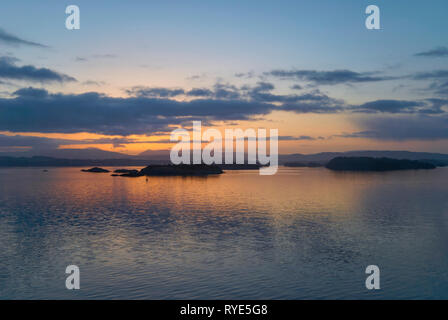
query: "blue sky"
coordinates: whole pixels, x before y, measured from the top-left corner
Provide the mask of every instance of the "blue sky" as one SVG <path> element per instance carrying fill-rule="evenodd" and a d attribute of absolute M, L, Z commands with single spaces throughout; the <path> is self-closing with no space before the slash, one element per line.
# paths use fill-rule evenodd
<path fill-rule="evenodd" d="M 37 68 L 47 68 L 77 80 L 64 82 L 4 79 L 0 92 L 4 99 L 14 99 L 13 92 L 23 87 L 32 87 L 46 90 L 50 93 L 81 94 L 92 91 L 116 98 L 125 98 L 130 93 L 143 93 L 130 88 L 181 88 L 186 92 L 195 88 L 216 88 L 216 84 L 232 86 L 243 92 L 245 101 L 256 98 L 244 88 L 256 88 L 259 82 L 270 83 L 275 88 L 267 90 L 278 95 L 298 95 L 292 85 L 302 86 L 301 95 L 315 94 L 335 99 L 327 106 L 341 108 L 338 112 L 315 119 L 316 111 L 303 113 L 303 106 L 286 106 L 281 112 L 274 108 L 271 115 L 261 114 L 267 122 L 255 122 L 259 125 L 274 121 L 289 136 L 320 136 L 319 131 L 327 138 L 327 142 L 285 143 L 285 151 L 317 151 L 330 148 L 355 148 L 364 145 L 374 148 L 406 148 L 448 152 L 444 134 L 433 141 L 427 139 L 400 140 L 393 143 L 382 135 L 358 137 L 338 142 L 336 137 L 347 139 L 352 132 L 375 131 L 375 125 L 366 125 L 376 121 L 384 124 L 401 117 L 410 123 L 417 117 L 428 117 L 429 109 L 434 110 L 434 99 L 446 99 L 445 82 L 448 77 L 435 72 L 448 70 L 448 56 L 415 55 L 448 46 L 446 34 L 448 5 L 446 1 L 365 1 L 355 0 L 327 1 L 60 1 L 20 1 L 2 2 L 0 13 L 0 29 L 17 38 L 46 45 L 49 48 L 0 42 L 0 56 L 16 59 L 15 66 L 31 65 Z M 341 81 L 337 83 L 315 82 L 310 74 L 301 73 L 287 78 L 274 76 L 272 70 L 291 71 L 303 70 L 321 72 L 318 76 L 335 76 L 332 71 L 343 70 L 378 79 Z M 366 5 L 376 4 L 381 9 L 381 30 L 367 30 L 364 25 Z M 69 31 L 65 27 L 65 6 L 77 4 L 81 12 L 81 29 Z M 410 106 L 417 100 L 421 106 L 398 109 L 399 103 L 393 101 L 407 101 Z M 354 107 L 366 105 L 375 106 L 374 115 L 365 106 L 353 113 Z M 21 133 L 6 124 L 0 131 Z M 436 124 L 446 117 L 444 112 L 437 114 Z M 186 97 L 168 97 L 178 101 L 191 101 Z M 411 108 L 423 108 L 424 112 L 410 112 Z M 247 127 L 249 119 L 245 116 L 240 119 Z M 314 128 L 305 128 L 308 121 L 314 122 Z M 91 134 L 105 134 L 95 130 L 87 131 Z M 318 130 L 320 121 L 328 124 Z M 379 116 L 388 118 L 382 123 Z M 285 102 L 277 101 L 275 107 Z M 303 129 L 294 131 L 295 126 Z"/>
<path fill-rule="evenodd" d="M 87 57 L 93 55 L 117 55 L 120 61 L 108 61 L 115 71 L 119 69 L 133 70 L 145 66 L 151 69 L 165 69 L 185 76 L 207 73 L 226 78 L 237 72 L 263 72 L 267 69 L 284 68 L 315 69 L 353 69 L 359 71 L 374 71 L 402 67 L 397 72 L 405 73 L 415 70 L 438 67 L 441 61 L 417 59 L 412 54 L 446 44 L 444 30 L 448 30 L 448 23 L 444 16 L 447 4 L 442 1 L 432 1 L 430 6 L 423 2 L 395 1 L 375 1 L 381 10 L 382 31 L 367 30 L 364 26 L 364 9 L 371 1 L 342 1 L 169 1 L 76 1 L 81 10 L 81 30 L 69 31 L 65 29 L 65 6 L 73 2 L 47 1 L 37 3 L 30 1 L 9 2 L 2 5 L 0 15 L 3 29 L 9 30 L 25 39 L 33 39 L 51 46 L 51 50 L 18 50 L 17 55 L 30 62 L 45 65 L 87 78 L 97 76 L 73 60 L 77 57 Z"/>
<path fill-rule="evenodd" d="M 63 51 L 76 46 L 84 46 L 82 52 L 92 50 L 99 45 L 104 45 L 112 51 L 123 52 L 127 48 L 116 45 L 118 40 L 142 48 L 149 47 L 157 53 L 165 53 L 177 49 L 185 50 L 184 55 L 194 55 L 197 47 L 213 60 L 214 54 L 226 61 L 232 61 L 230 54 L 236 52 L 239 60 L 246 55 L 249 59 L 242 61 L 246 64 L 253 60 L 253 55 L 259 55 L 262 63 L 273 63 L 276 57 L 282 60 L 274 62 L 285 66 L 292 65 L 297 66 L 297 59 L 306 58 L 306 65 L 312 67 L 338 67 L 342 65 L 367 68 L 377 66 L 378 58 L 391 58 L 422 50 L 446 41 L 447 22 L 445 18 L 447 5 L 444 1 L 433 1 L 429 4 L 421 1 L 362 1 L 358 0 L 328 1 L 161 1 L 99 1 L 70 2 L 56 1 L 16 1 L 3 3 L 0 15 L 3 28 L 11 30 L 25 38 L 37 39 Z M 365 7 L 374 2 L 382 11 L 382 32 L 372 32 L 364 29 Z M 65 20 L 64 9 L 68 4 L 76 4 L 81 8 L 82 28 L 76 32 L 68 32 L 64 27 Z"/>

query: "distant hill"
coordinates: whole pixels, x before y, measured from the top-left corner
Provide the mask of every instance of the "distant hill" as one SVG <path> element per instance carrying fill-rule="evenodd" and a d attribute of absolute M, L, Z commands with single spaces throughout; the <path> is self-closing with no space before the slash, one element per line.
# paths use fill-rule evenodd
<path fill-rule="evenodd" d="M 106 151 L 100 149 L 94 148 L 88 148 L 86 149 L 58 149 L 56 152 L 40 154 L 43 156 L 46 156 L 59 158 L 72 159 L 128 159 L 133 157 L 126 154 L 116 152 Z"/>
<path fill-rule="evenodd" d="M 33 151 L 6 153 L 0 151 L 0 166 L 110 166 L 136 166 L 152 164 L 166 164 L 170 163 L 170 150 L 148 150 L 136 155 L 130 155 L 116 152 L 106 151 L 94 148 L 87 149 L 60 149 L 36 152 L 38 151 Z M 291 166 L 322 166 L 328 163 L 332 159 L 338 157 L 362 157 L 404 159 L 411 160 L 423 160 L 438 166 L 448 165 L 448 154 L 401 151 L 349 151 L 347 152 L 327 152 L 312 154 L 293 154 L 279 155 L 279 164 Z"/>
<path fill-rule="evenodd" d="M 377 151 L 362 150 L 358 151 L 338 152 L 326 152 L 311 154 L 279 154 L 279 163 L 282 164 L 288 163 L 290 165 L 294 165 L 295 163 L 306 164 L 309 166 L 313 166 L 317 163 L 324 165 L 333 158 L 342 156 L 351 157 L 370 157 L 379 158 L 384 157 L 397 159 L 420 160 L 439 160 L 443 162 L 446 161 L 448 164 L 448 154 L 402 151 Z M 170 160 L 170 150 L 148 150 L 139 154 L 138 158 L 152 159 L 157 160 Z M 247 153 L 244 158 L 247 159 Z"/>
<path fill-rule="evenodd" d="M 329 161 L 326 167 L 331 170 L 340 171 L 385 171 L 400 170 L 423 169 L 434 169 L 437 167 L 434 165 L 426 162 L 415 160 L 402 160 L 387 158 L 357 157 L 336 157 Z"/>
<path fill-rule="evenodd" d="M 0 156 L 0 167 L 46 167 L 89 166 L 145 166 L 149 163 L 159 163 L 155 160 L 151 161 L 142 159 L 64 159 L 48 157 L 10 157 Z"/>
<path fill-rule="evenodd" d="M 170 150 L 147 150 L 137 155 L 132 155 L 116 152 L 103 150 L 96 148 L 87 148 L 85 149 L 64 149 L 34 150 L 19 152 L 0 152 L 0 157 L 22 157 L 20 158 L 29 157 L 45 157 L 61 159 L 78 159 L 82 160 L 89 159 L 95 160 L 116 159 L 135 159 L 156 160 L 160 160 L 168 163 L 170 159 Z"/>
<path fill-rule="evenodd" d="M 285 162 L 283 165 L 287 167 L 320 167 L 324 166 L 324 164 L 323 162 L 313 161 L 309 162 Z"/>
<path fill-rule="evenodd" d="M 65 159 L 125 159 L 134 158 L 133 156 L 126 154 L 115 152 L 107 151 L 96 148 L 88 148 L 84 149 L 57 149 L 41 150 L 35 151 L 33 150 L 21 152 L 10 152 L 6 153 L 0 152 L 0 156 L 19 157 L 45 157 Z"/>
<path fill-rule="evenodd" d="M 140 158 L 148 159 L 161 160 L 170 160 L 170 150 L 146 150 L 138 155 L 137 157 Z"/>
<path fill-rule="evenodd" d="M 397 159 L 420 160 L 437 160 L 448 161 L 448 154 L 419 152 L 401 151 L 350 151 L 346 152 L 327 152 L 312 154 L 299 154 L 279 155 L 279 163 L 283 164 L 287 162 L 291 163 L 296 162 L 316 162 L 325 163 L 336 157 L 366 157 L 381 158 L 383 157 Z"/>

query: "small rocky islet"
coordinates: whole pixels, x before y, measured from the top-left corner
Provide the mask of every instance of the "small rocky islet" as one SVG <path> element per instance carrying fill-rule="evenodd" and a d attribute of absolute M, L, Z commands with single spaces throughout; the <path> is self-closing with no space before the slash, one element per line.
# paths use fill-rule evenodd
<path fill-rule="evenodd" d="M 130 177 L 153 176 L 203 176 L 215 174 L 222 174 L 223 170 L 219 166 L 215 165 L 196 164 L 194 165 L 182 165 L 151 165 L 144 168 L 140 170 L 132 169 L 119 169 L 115 170 L 112 176 Z M 103 173 L 111 172 L 109 170 L 97 167 L 92 168 L 80 170 L 84 172 Z"/>
<path fill-rule="evenodd" d="M 88 169 L 84 169 L 80 170 L 83 172 L 98 173 L 106 173 L 110 172 L 109 170 L 98 167 L 94 167 L 92 168 Z"/>

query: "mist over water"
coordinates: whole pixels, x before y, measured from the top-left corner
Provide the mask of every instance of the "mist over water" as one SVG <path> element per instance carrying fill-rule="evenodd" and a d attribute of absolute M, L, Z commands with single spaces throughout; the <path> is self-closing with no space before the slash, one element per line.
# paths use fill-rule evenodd
<path fill-rule="evenodd" d="M 198 177 L 163 177 L 135 178 L 112 177 L 108 174 L 82 173 L 79 168 L 49 168 L 47 173 L 40 168 L 0 168 L 0 298 L 45 299 L 49 298 L 204 299 L 294 299 L 397 298 L 448 298 L 448 167 L 431 170 L 376 173 L 335 173 L 323 168 L 281 168 L 275 176 L 260 176 L 257 171 L 228 171 L 220 176 Z M 381 269 L 381 291 L 368 291 L 365 287 L 365 268 L 373 263 Z M 81 289 L 70 291 L 65 288 L 65 267 L 72 264 L 80 267 Z"/>

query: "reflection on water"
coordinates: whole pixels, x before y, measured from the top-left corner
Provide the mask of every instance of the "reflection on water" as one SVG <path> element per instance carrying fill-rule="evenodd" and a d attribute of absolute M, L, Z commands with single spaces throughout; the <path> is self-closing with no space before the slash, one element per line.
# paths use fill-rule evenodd
<path fill-rule="evenodd" d="M 7 168 L 0 171 L 0 298 L 50 298 L 209 299 L 230 298 L 234 299 L 373 298 L 448 298 L 448 169 L 382 173 L 335 173 L 322 168 L 281 168 L 275 176 L 260 176 L 257 171 L 235 171 L 212 177 L 165 177 L 137 178 L 112 177 L 108 174 L 81 173 L 78 168 L 51 168 L 46 173 L 40 168 Z M 381 290 L 373 292 L 365 289 L 365 266 L 377 264 L 381 270 Z M 79 265 L 81 272 L 81 291 L 65 290 L 65 267 L 70 264 Z"/>

